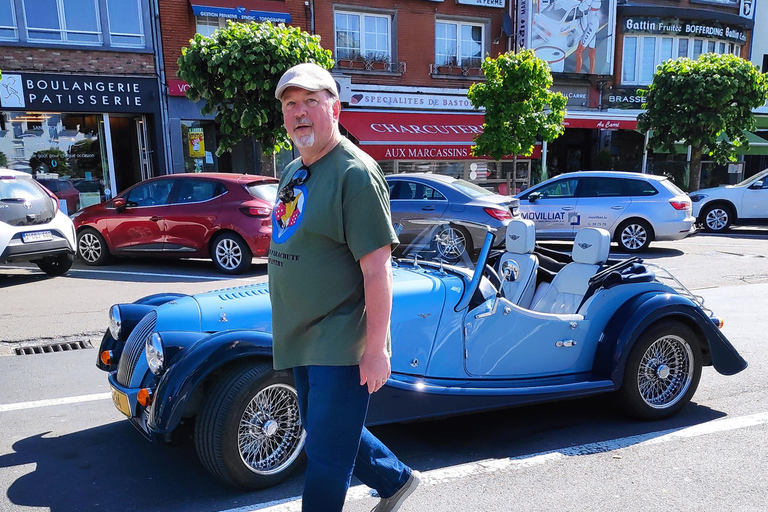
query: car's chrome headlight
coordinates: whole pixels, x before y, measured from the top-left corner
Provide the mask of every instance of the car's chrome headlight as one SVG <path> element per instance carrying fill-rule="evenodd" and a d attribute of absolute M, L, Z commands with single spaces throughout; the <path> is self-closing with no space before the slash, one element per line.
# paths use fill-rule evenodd
<path fill-rule="evenodd" d="M 110 309 L 109 316 L 109 330 L 111 335 L 114 340 L 119 340 L 122 325 L 122 321 L 119 308 L 117 305 L 113 305 Z"/>
<path fill-rule="evenodd" d="M 164 370 L 164 354 L 161 336 L 155 332 L 148 337 L 146 341 L 146 357 L 149 368 L 153 374 L 158 375 Z"/>

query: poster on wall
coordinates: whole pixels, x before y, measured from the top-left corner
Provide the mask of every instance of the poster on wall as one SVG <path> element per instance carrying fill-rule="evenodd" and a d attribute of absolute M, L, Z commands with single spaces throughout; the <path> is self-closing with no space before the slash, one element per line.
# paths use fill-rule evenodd
<path fill-rule="evenodd" d="M 611 75 L 613 71 L 613 59 L 615 39 L 616 0 L 532 0 L 527 13 L 527 19 L 519 22 L 527 24 L 526 47 L 534 50 L 538 56 L 548 62 L 553 73 L 574 73 L 600 75 Z"/>
<path fill-rule="evenodd" d="M 189 153 L 190 157 L 197 158 L 205 156 L 204 135 L 204 128 L 191 128 L 188 130 L 189 146 Z"/>

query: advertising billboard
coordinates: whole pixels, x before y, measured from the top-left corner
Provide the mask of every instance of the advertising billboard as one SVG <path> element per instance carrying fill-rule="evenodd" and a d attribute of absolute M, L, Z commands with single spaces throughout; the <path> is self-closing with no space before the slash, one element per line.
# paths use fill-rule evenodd
<path fill-rule="evenodd" d="M 573 73 L 603 75 L 612 75 L 615 38 L 616 12 L 616 0 L 531 0 L 526 19 L 519 19 L 519 23 L 527 26 L 525 46 L 534 50 L 539 57 L 547 61 L 554 73 Z"/>

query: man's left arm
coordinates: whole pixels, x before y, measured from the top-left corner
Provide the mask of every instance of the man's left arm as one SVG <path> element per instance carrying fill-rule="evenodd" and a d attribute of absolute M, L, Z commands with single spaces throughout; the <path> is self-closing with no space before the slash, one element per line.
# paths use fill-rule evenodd
<path fill-rule="evenodd" d="M 361 386 L 367 383 L 369 393 L 374 393 L 384 386 L 390 374 L 390 357 L 387 347 L 387 338 L 391 314 L 393 293 L 392 288 L 391 245 L 386 245 L 367 254 L 360 259 L 360 264 L 364 279 L 364 289 L 366 309 L 366 346 L 360 362 L 360 368 Z"/>

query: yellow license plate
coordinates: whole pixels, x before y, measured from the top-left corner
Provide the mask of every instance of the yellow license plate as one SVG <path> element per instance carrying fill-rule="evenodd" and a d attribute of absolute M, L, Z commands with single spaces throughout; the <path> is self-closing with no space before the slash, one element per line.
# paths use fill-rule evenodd
<path fill-rule="evenodd" d="M 125 415 L 130 418 L 131 416 L 131 411 L 127 395 L 113 388 L 112 387 L 111 391 L 113 402 L 115 406 L 119 411 Z"/>

